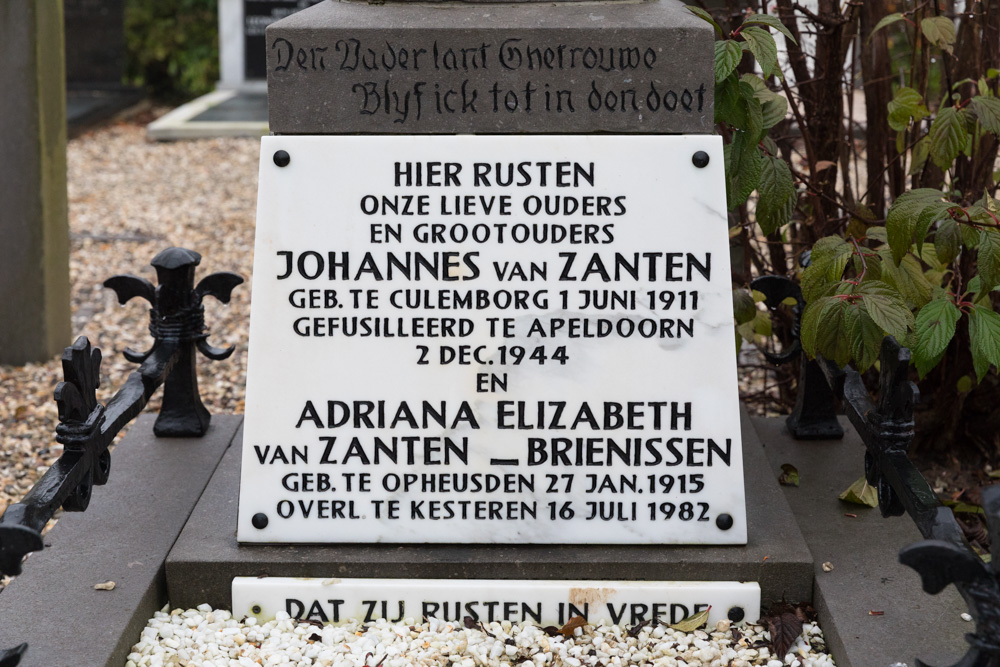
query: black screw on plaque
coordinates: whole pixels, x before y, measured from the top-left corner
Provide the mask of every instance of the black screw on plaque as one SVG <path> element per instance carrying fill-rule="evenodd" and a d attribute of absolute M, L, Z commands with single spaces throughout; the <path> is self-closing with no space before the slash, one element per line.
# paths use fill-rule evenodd
<path fill-rule="evenodd" d="M 269 524 L 269 520 L 266 514 L 260 513 L 256 513 L 252 518 L 252 524 L 255 528 L 259 529 L 263 529 Z"/>
<path fill-rule="evenodd" d="M 290 156 L 288 152 L 284 150 L 279 150 L 274 153 L 273 160 L 275 164 L 279 167 L 286 167 L 290 162 Z"/>
<path fill-rule="evenodd" d="M 741 607 L 736 606 L 729 609 L 727 615 L 731 622 L 738 623 L 742 621 L 745 617 L 745 610 Z"/>
<path fill-rule="evenodd" d="M 704 151 L 696 151 L 692 157 L 692 163 L 698 168 L 702 168 L 706 167 L 709 163 L 710 157 L 708 153 Z"/>
<path fill-rule="evenodd" d="M 722 530 L 728 530 L 732 528 L 734 524 L 734 519 L 730 514 L 726 513 L 722 513 L 717 517 L 716 522 L 717 527 Z"/>

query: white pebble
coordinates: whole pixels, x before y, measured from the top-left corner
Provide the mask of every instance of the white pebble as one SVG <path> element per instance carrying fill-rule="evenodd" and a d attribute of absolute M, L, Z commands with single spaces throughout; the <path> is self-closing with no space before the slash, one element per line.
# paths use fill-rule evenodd
<path fill-rule="evenodd" d="M 148 622 L 128 656 L 124 667 L 182 667 L 186 665 L 205 667 L 366 667 L 381 662 L 383 667 L 446 665 L 453 667 L 556 667 L 589 667 L 600 664 L 610 667 L 657 666 L 718 667 L 785 666 L 765 648 L 749 649 L 768 638 L 763 626 L 740 625 L 738 641 L 734 640 L 728 620 L 719 621 L 712 634 L 700 630 L 685 634 L 656 624 L 631 635 L 629 626 L 605 625 L 577 627 L 572 637 L 549 636 L 533 623 L 494 622 L 484 626 L 489 634 L 478 627 L 467 629 L 461 623 L 433 618 L 419 624 L 411 618 L 396 626 L 384 620 L 366 623 L 351 619 L 340 625 L 317 626 L 300 622 L 281 611 L 272 621 L 260 622 L 254 617 L 235 619 L 230 612 L 201 605 L 195 609 L 160 610 Z M 806 624 L 789 658 L 791 667 L 833 667 L 832 657 L 811 647 L 807 640 L 814 635 L 822 646 L 822 633 L 816 624 Z"/>

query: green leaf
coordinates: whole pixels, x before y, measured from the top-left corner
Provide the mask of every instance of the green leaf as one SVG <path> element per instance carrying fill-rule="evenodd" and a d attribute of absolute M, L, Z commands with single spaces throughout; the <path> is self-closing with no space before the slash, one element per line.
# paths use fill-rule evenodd
<path fill-rule="evenodd" d="M 878 499 L 876 489 L 868 484 L 866 478 L 862 476 L 838 497 L 839 499 L 850 503 L 871 507 L 873 508 L 878 506 Z"/>
<path fill-rule="evenodd" d="M 952 54 L 955 41 L 956 35 L 955 25 L 952 19 L 942 16 L 936 16 L 923 19 L 920 23 L 921 30 L 929 42 Z"/>
<path fill-rule="evenodd" d="M 943 194 L 938 190 L 927 188 L 923 188 L 905 192 L 896 199 L 891 206 L 887 215 L 886 226 L 888 242 L 891 249 L 893 261 L 898 265 L 902 258 L 909 250 L 913 242 L 913 235 L 917 220 L 921 212 L 927 207 L 936 202 L 943 200 Z"/>
<path fill-rule="evenodd" d="M 673 629 L 682 632 L 690 633 L 706 624 L 708 620 L 711 607 L 692 615 L 676 623 L 668 626 Z"/>
<path fill-rule="evenodd" d="M 817 346 L 820 323 L 824 321 L 824 314 L 831 309 L 836 308 L 840 299 L 832 296 L 823 298 L 807 304 L 804 310 L 800 332 L 800 340 L 803 348 L 810 357 L 814 358 L 818 351 Z"/>
<path fill-rule="evenodd" d="M 911 254 L 906 255 L 897 267 L 891 260 L 886 248 L 881 248 L 877 251 L 885 261 L 882 267 L 881 280 L 892 288 L 907 302 L 907 306 L 912 310 L 922 307 L 931 299 L 934 285 L 930 283 L 924 274 L 923 268 L 918 259 Z"/>
<path fill-rule="evenodd" d="M 836 235 L 823 238 L 816 242 L 811 250 L 811 258 L 810 265 L 803 271 L 801 283 L 804 297 L 807 302 L 811 302 L 819 298 L 831 285 L 839 282 L 842 278 L 845 269 L 854 251 L 853 246 L 844 239 Z"/>
<path fill-rule="evenodd" d="M 858 317 L 852 319 L 848 331 L 851 341 L 851 354 L 861 373 L 865 372 L 874 364 L 879 355 L 884 334 L 882 330 L 868 314 L 865 310 L 858 306 L 853 307 L 858 313 Z"/>
<path fill-rule="evenodd" d="M 770 234 L 789 222 L 793 213 L 797 199 L 797 193 L 791 171 L 783 159 L 769 156 L 765 156 L 763 161 L 758 188 L 758 202 L 756 212 L 757 221 L 765 235 Z"/>
<path fill-rule="evenodd" d="M 956 221 L 948 219 L 941 222 L 936 230 L 934 240 L 934 246 L 939 260 L 942 264 L 949 265 L 958 256 L 961 246 L 961 237 Z"/>
<path fill-rule="evenodd" d="M 973 380 L 971 376 L 968 375 L 964 375 L 956 381 L 956 390 L 960 393 L 968 393 L 971 389 L 973 385 Z"/>
<path fill-rule="evenodd" d="M 783 96 L 775 94 L 772 98 L 762 103 L 762 107 L 763 125 L 764 129 L 770 129 L 785 119 L 788 108 L 788 102 Z"/>
<path fill-rule="evenodd" d="M 715 107 L 714 122 L 727 124 L 740 129 L 746 128 L 748 124 L 748 114 L 746 102 L 740 89 L 738 77 L 734 74 L 715 85 Z"/>
<path fill-rule="evenodd" d="M 752 13 L 743 20 L 743 25 L 765 25 L 773 28 L 779 31 L 789 40 L 796 45 L 797 43 L 790 30 L 775 16 Z"/>
<path fill-rule="evenodd" d="M 908 174 L 912 176 L 920 173 L 924 168 L 929 157 L 929 153 L 930 145 L 926 135 L 925 135 L 914 144 L 912 151 L 912 159 Z"/>
<path fill-rule="evenodd" d="M 949 298 L 939 298 L 931 301 L 920 310 L 915 321 L 915 327 L 917 342 L 913 349 L 914 362 L 921 377 L 937 365 L 955 334 L 957 323 L 961 316 L 961 312 Z"/>
<path fill-rule="evenodd" d="M 932 225 L 945 219 L 951 219 L 947 212 L 954 206 L 946 202 L 933 202 L 922 211 L 918 217 L 915 226 L 915 236 L 918 254 L 922 252 L 924 241 Z"/>
<path fill-rule="evenodd" d="M 885 332 L 901 339 L 914 324 L 913 314 L 900 297 L 898 292 L 885 283 L 878 281 L 866 281 L 858 288 L 858 292 L 863 297 L 862 306 L 876 323 Z"/>
<path fill-rule="evenodd" d="M 798 487 L 800 483 L 800 476 L 797 469 L 791 464 L 786 463 L 781 465 L 782 472 L 778 479 L 779 484 L 786 486 L 793 486 Z"/>
<path fill-rule="evenodd" d="M 990 370 L 990 362 L 979 348 L 973 345 L 971 349 L 974 371 L 978 382 L 982 382 L 982 381 Z"/>
<path fill-rule="evenodd" d="M 757 310 L 753 322 L 754 333 L 766 337 L 770 337 L 772 334 L 772 324 L 770 312 L 765 310 Z"/>
<path fill-rule="evenodd" d="M 886 228 L 883 226 L 874 226 L 867 229 L 867 239 L 883 243 L 887 243 L 888 241 Z"/>
<path fill-rule="evenodd" d="M 977 96 L 971 99 L 971 107 L 983 128 L 983 129 L 996 135 L 1000 135 L 1000 98 Z"/>
<path fill-rule="evenodd" d="M 893 100 L 888 103 L 888 123 L 892 129 L 901 132 L 909 127 L 911 117 L 916 123 L 930 115 L 922 96 L 918 91 L 908 87 L 902 87 L 896 90 Z"/>
<path fill-rule="evenodd" d="M 879 20 L 873 29 L 869 37 L 869 41 L 876 32 L 890 25 L 903 19 L 903 15 L 900 13 L 892 13 Z"/>
<path fill-rule="evenodd" d="M 755 74 L 743 74 L 739 80 L 748 84 L 754 89 L 754 97 L 760 102 L 762 109 L 762 126 L 765 130 L 775 126 L 784 119 L 788 108 L 787 100 L 781 95 L 769 89 L 765 81 Z M 777 154 L 778 150 L 770 150 L 770 154 Z"/>
<path fill-rule="evenodd" d="M 720 83 L 736 70 L 743 56 L 743 52 L 740 46 L 737 42 L 731 40 L 715 41 L 715 79 L 716 83 Z"/>
<path fill-rule="evenodd" d="M 737 324 L 743 324 L 751 321 L 755 318 L 757 311 L 753 297 L 748 289 L 743 288 L 733 290 L 733 300 L 734 316 Z"/>
<path fill-rule="evenodd" d="M 969 136 L 962 113 L 954 107 L 946 107 L 939 110 L 937 116 L 932 123 L 928 136 L 930 144 L 930 155 L 933 162 L 943 170 L 948 170 L 969 141 Z"/>
<path fill-rule="evenodd" d="M 697 16 L 710 24 L 714 29 L 719 37 L 723 37 L 723 32 L 721 28 L 711 15 L 705 10 L 699 7 L 690 5 L 684 7 Z"/>
<path fill-rule="evenodd" d="M 724 153 L 726 166 L 727 186 L 727 197 L 730 211 L 734 209 L 743 203 L 758 186 L 764 159 L 763 153 L 759 149 L 756 142 L 749 137 L 748 133 L 736 131 L 733 143 L 725 146 Z"/>
<path fill-rule="evenodd" d="M 747 124 L 743 129 L 747 132 L 751 141 L 756 145 L 764 134 L 762 108 L 760 102 L 756 96 L 756 92 L 752 86 L 746 82 L 741 80 L 739 83 L 739 89 L 745 105 L 747 114 Z"/>
<path fill-rule="evenodd" d="M 1000 314 L 995 313 L 989 306 L 975 305 L 970 310 L 970 324 L 969 329 L 971 346 L 974 352 L 978 351 L 981 356 L 991 364 L 1000 366 Z"/>
<path fill-rule="evenodd" d="M 744 37 L 747 45 L 760 67 L 765 77 L 773 75 L 783 78 L 777 59 L 777 47 L 773 36 L 763 28 L 752 26 L 741 30 L 740 34 Z"/>
<path fill-rule="evenodd" d="M 977 249 L 980 242 L 980 230 L 973 226 L 968 224 L 959 224 L 958 227 L 962 242 L 967 249 Z"/>
<path fill-rule="evenodd" d="M 1000 284 L 1000 230 L 993 228 L 981 230 L 978 251 L 978 267 L 983 289 L 988 292 Z"/>

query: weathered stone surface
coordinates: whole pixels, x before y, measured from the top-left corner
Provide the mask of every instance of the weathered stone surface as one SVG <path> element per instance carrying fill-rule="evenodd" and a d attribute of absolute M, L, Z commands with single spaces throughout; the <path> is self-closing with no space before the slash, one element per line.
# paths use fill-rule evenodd
<path fill-rule="evenodd" d="M 760 582 L 763 606 L 783 596 L 796 600 L 810 598 L 813 578 L 813 562 L 766 460 L 758 440 L 744 412 L 742 421 L 745 471 L 750 483 L 747 488 L 748 545 L 723 547 L 618 545 L 431 545 L 353 544 L 318 546 L 238 545 L 235 534 L 240 469 L 241 435 L 237 437 L 167 559 L 168 594 L 172 604 L 186 606 L 206 603 L 229 607 L 233 576 L 281 576 L 414 578 L 526 579 L 729 580 Z"/>
<path fill-rule="evenodd" d="M 50 667 L 64 665 L 121 667 L 152 613 L 167 603 L 163 561 L 242 421 L 242 416 L 216 415 L 205 437 L 160 439 L 151 434 L 155 415 L 142 415 L 113 453 L 111 475 L 107 485 L 95 488 L 89 509 L 83 513 L 65 513 L 45 539 L 46 550 L 32 554 L 24 565 L 24 573 L 12 581 L 0 597 L 0 648 L 10 648 L 26 641 L 30 645 L 21 667 Z M 95 590 L 93 585 L 114 580 L 114 590 Z"/>
<path fill-rule="evenodd" d="M 0 296 L 0 364 L 19 364 L 50 359 L 70 343 L 69 270 L 69 242 L 66 179 L 66 113 L 61 1 L 41 0 L 37 2 L 0 2 L 0 111 L 4 131 L 0 132 Z"/>
<path fill-rule="evenodd" d="M 797 467 L 801 481 L 799 487 L 784 487 L 785 494 L 816 562 L 814 602 L 824 634 L 839 667 L 865 667 L 900 662 L 912 665 L 917 657 L 929 664 L 954 664 L 966 651 L 965 633 L 974 631 L 974 625 L 959 618 L 966 608 L 955 588 L 950 587 L 935 597 L 922 592 L 919 574 L 897 562 L 900 548 L 923 539 L 910 517 L 882 518 L 878 510 L 845 503 L 837 497 L 864 473 L 864 445 L 844 417 L 844 440 L 802 442 L 793 440 L 784 427 L 784 419 L 753 419 L 772 468 L 766 475 L 776 479 L 784 462 Z M 834 566 L 828 573 L 821 566 L 827 561 Z M 748 475 L 748 492 L 754 482 Z"/>
<path fill-rule="evenodd" d="M 451 3 L 429 4 L 370 4 L 362 2 L 323 2 L 267 27 L 267 65 L 271 131 L 280 134 L 361 133 L 399 134 L 418 133 L 709 133 L 713 125 L 713 30 L 674 0 L 633 3 L 526 3 L 510 5 Z"/>

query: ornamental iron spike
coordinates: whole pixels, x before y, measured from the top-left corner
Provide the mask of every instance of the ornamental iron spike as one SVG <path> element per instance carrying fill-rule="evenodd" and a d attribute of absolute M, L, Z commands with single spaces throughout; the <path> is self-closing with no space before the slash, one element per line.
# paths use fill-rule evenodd
<path fill-rule="evenodd" d="M 17 667 L 28 648 L 28 643 L 23 643 L 12 649 L 0 650 L 0 667 Z"/>
<path fill-rule="evenodd" d="M 899 561 L 917 571 L 921 578 L 923 589 L 931 595 L 939 593 L 950 584 L 955 584 L 965 599 L 976 625 L 976 632 L 965 635 L 970 647 L 968 653 L 952 667 L 1000 667 L 1000 537 L 1000 484 L 982 489 L 983 506 L 989 533 L 992 539 L 990 564 L 986 564 L 982 558 L 967 548 L 944 540 L 930 539 L 902 548 Z M 950 510 L 941 507 L 942 512 L 950 514 Z M 918 660 L 917 665 L 927 666 Z"/>
<path fill-rule="evenodd" d="M 839 439 L 843 437 L 844 431 L 836 416 L 834 395 L 818 362 L 802 357 L 800 365 L 800 374 L 795 406 L 785 425 L 796 440 L 816 440 Z M 801 356 L 800 328 L 802 312 L 805 304 L 800 286 L 792 280 L 783 276 L 762 276 L 751 282 L 751 288 L 765 295 L 765 305 L 773 312 L 787 299 L 792 298 L 797 302 L 793 309 L 794 319 L 792 329 L 793 343 L 781 353 L 762 352 L 770 363 L 778 365 L 792 361 Z"/>
<path fill-rule="evenodd" d="M 966 635 L 970 648 L 967 655 L 952 667 L 1000 667 L 1000 536 L 1000 484 L 982 490 L 984 510 L 988 531 L 992 538 L 992 557 L 989 567 L 970 547 L 952 511 L 942 505 L 936 494 L 907 456 L 914 434 L 913 406 L 919 401 L 919 392 L 910 379 L 910 351 L 890 336 L 885 336 L 880 351 L 879 396 L 877 403 L 873 401 L 859 373 L 851 367 L 842 369 L 820 356 L 803 364 L 796 409 L 787 422 L 795 438 L 810 438 L 809 428 L 803 434 L 802 421 L 809 427 L 827 420 L 831 425 L 836 421 L 833 399 L 839 397 L 846 413 L 865 446 L 865 475 L 869 483 L 877 489 L 881 514 L 886 517 L 908 513 L 926 540 L 900 550 L 900 561 L 920 573 L 924 591 L 934 595 L 953 583 L 964 598 L 976 623 L 976 632 Z M 768 276 L 754 281 L 753 288 L 766 294 L 766 304 L 773 309 L 795 291 L 785 283 L 788 278 Z M 802 309 L 796 308 L 796 320 L 801 319 Z M 792 332 L 800 332 L 798 320 Z M 925 663 L 917 660 L 915 664 L 926 667 Z M 818 415 L 818 422 L 809 421 Z"/>
<path fill-rule="evenodd" d="M 195 362 L 195 349 L 213 361 L 230 357 L 236 347 L 216 348 L 207 342 L 208 335 L 204 320 L 203 297 L 210 295 L 227 304 L 233 289 L 244 281 L 235 273 L 223 272 L 208 275 L 194 287 L 195 268 L 200 264 L 201 255 L 194 251 L 176 247 L 166 249 L 155 256 L 151 263 L 156 271 L 159 284 L 155 289 L 149 281 L 129 275 L 119 275 L 106 280 L 104 284 L 115 291 L 121 304 L 139 295 L 151 302 L 149 330 L 155 342 L 147 352 L 137 353 L 129 349 L 124 352 L 125 358 L 137 363 L 145 363 L 158 353 L 170 349 L 170 371 L 164 383 L 163 403 L 153 432 L 159 437 L 182 437 L 201 436 L 206 432 L 211 418 L 200 397 Z"/>
<path fill-rule="evenodd" d="M 197 252 L 173 247 L 158 254 L 152 261 L 161 284 L 156 288 L 148 280 L 132 275 L 116 275 L 103 284 L 114 290 L 121 304 L 140 296 L 151 304 L 149 329 L 155 340 L 149 352 L 124 351 L 127 359 L 141 364 L 105 406 L 97 400 L 102 354 L 82 336 L 63 352 L 62 361 L 64 379 L 54 390 L 60 422 L 56 429 L 56 440 L 64 445 L 64 452 L 20 501 L 7 507 L 0 518 L 0 575 L 20 575 L 26 554 L 44 548 L 41 532 L 59 506 L 68 511 L 84 511 L 90 502 L 93 486 L 107 483 L 112 460 L 108 447 L 121 430 L 142 411 L 157 388 L 165 386 L 163 404 L 153 432 L 160 436 L 203 436 L 211 419 L 198 394 L 194 352 L 196 348 L 211 359 L 227 358 L 235 348 L 219 349 L 208 345 L 201 300 L 206 294 L 228 303 L 233 288 L 244 281 L 238 275 L 226 272 L 209 275 L 194 288 L 194 271 L 201 258 Z M 0 650 L 0 667 L 16 667 L 27 649 L 27 643 L 12 649 Z"/>

